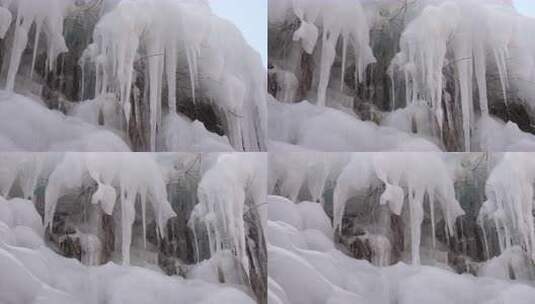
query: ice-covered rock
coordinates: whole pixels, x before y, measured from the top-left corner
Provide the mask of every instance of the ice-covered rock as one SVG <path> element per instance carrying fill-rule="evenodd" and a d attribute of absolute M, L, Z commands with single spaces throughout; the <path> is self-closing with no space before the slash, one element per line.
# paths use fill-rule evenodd
<path fill-rule="evenodd" d="M 499 137 L 493 146 L 494 133 L 481 130 L 481 121 L 487 121 L 494 116 L 506 121 L 507 125 L 519 125 L 521 130 L 514 131 L 514 139 L 503 148 L 530 151 L 534 142 L 531 138 L 533 115 L 533 56 L 534 45 L 526 34 L 533 25 L 533 19 L 517 13 L 510 3 L 504 5 L 503 1 L 463 0 L 427 0 L 408 2 L 373 0 L 329 2 L 329 10 L 323 7 L 322 1 L 299 1 L 277 0 L 270 4 L 269 33 L 270 68 L 268 91 L 281 102 L 292 103 L 307 100 L 338 109 L 342 106 L 351 113 L 356 113 L 360 118 L 398 129 L 403 132 L 427 139 L 447 151 L 474 151 L 494 149 L 502 143 Z M 323 130 L 313 130 L 317 138 L 336 138 L 344 134 L 343 130 L 334 129 L 331 124 L 316 122 Z M 352 40 L 360 46 L 355 50 L 350 49 L 344 33 L 350 32 L 358 25 L 360 35 Z M 283 116 L 276 108 L 270 106 L 270 119 Z M 320 143 L 324 151 L 337 143 L 326 140 Z M 366 130 L 369 137 L 378 137 L 362 125 L 359 130 Z M 353 14 L 352 22 L 346 23 L 345 16 Z M 374 108 L 374 115 L 367 115 L 368 108 Z M 354 124 L 361 122 L 354 116 Z M 516 109 L 526 114 L 518 115 Z M 370 56 L 364 55 L 367 48 Z"/>

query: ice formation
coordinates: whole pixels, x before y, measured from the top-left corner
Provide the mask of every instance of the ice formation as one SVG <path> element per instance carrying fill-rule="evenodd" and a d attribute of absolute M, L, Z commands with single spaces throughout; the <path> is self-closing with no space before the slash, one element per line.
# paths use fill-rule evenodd
<path fill-rule="evenodd" d="M 12 187 L 16 184 L 18 185 L 24 198 L 31 199 L 34 197 L 34 191 L 44 168 L 44 157 L 38 154 L 24 153 L 9 153 L 0 155 L 0 160 L 2 163 L 2 167 L 0 170 L 0 195 L 4 197 L 8 196 Z"/>
<path fill-rule="evenodd" d="M 101 127 L 85 122 L 78 117 L 67 116 L 60 112 L 48 110 L 45 106 L 21 95 L 15 94 L 0 90 L 0 151 L 78 151 L 82 152 L 89 151 L 123 152 L 130 151 L 129 147 L 120 135 Z"/>
<path fill-rule="evenodd" d="M 43 94 L 43 82 L 49 82 L 50 74 L 57 74 L 56 62 L 59 57 L 62 62 L 61 73 L 65 73 L 63 65 L 77 56 L 76 51 L 67 49 L 66 37 L 69 31 L 75 31 L 79 37 L 91 28 L 64 28 L 64 23 L 70 26 L 69 20 L 98 18 L 92 37 L 80 43 L 90 43 L 79 57 L 81 76 L 73 75 L 73 81 L 81 80 L 78 96 L 83 99 L 94 94 L 94 100 L 81 101 L 75 104 L 64 101 L 62 96 L 55 96 L 58 103 L 67 102 L 67 110 L 75 106 L 74 114 L 93 124 L 102 125 L 128 139 L 133 150 L 159 151 L 167 148 L 166 143 L 159 142 L 166 117 L 183 112 L 185 107 L 198 107 L 200 102 L 213 110 L 217 124 L 225 133 L 233 150 L 248 151 L 265 150 L 266 129 L 265 72 L 259 55 L 248 45 L 238 29 L 232 23 L 215 16 L 205 0 L 164 0 L 160 1 L 136 0 L 93 2 L 66 0 L 38 1 L 29 0 L 16 0 L 0 2 L 0 37 L 4 38 L 8 59 L 4 60 L 7 92 L 17 91 L 26 95 L 33 90 L 35 94 Z M 176 132 L 190 136 L 203 136 L 199 141 L 207 141 L 216 134 L 205 134 L 195 122 L 172 125 L 184 129 Z M 20 139 L 6 138 L 0 134 L 0 144 L 7 150 L 28 149 L 19 143 Z M 41 62 L 41 54 L 46 54 L 45 78 L 33 77 L 37 62 Z M 226 144 L 208 144 L 209 150 L 229 151 Z M 29 48 L 33 52 L 31 66 L 23 53 Z M 58 149 L 86 151 L 81 147 L 62 147 Z M 19 109 L 18 120 L 25 118 L 24 109 Z M 17 79 L 29 70 L 29 79 Z M 8 95 L 6 101 L 17 98 L 13 95 Z M 86 150 L 100 151 L 98 146 Z M 143 134 L 131 134 L 131 129 Z M 143 137 L 143 142 L 137 142 L 139 136 Z"/>
<path fill-rule="evenodd" d="M 423 304 L 427 303 L 462 304 L 466 303 L 485 304 L 491 303 L 526 304 L 530 303 L 535 295 L 535 289 L 532 285 L 515 282 L 506 279 L 487 277 L 478 277 L 466 274 L 460 275 L 438 266 L 409 265 L 401 263 L 387 267 L 376 267 L 368 262 L 351 258 L 336 248 L 332 239 L 325 235 L 321 224 L 303 227 L 302 222 L 313 218 L 320 223 L 319 219 L 326 216 L 314 215 L 299 207 L 302 203 L 293 202 L 281 197 L 271 196 L 267 198 L 270 210 L 267 229 L 269 261 L 269 303 L 291 304 L 350 303 L 383 304 L 395 303 L 404 304 Z M 493 268 L 505 265 L 498 263 L 487 270 L 496 275 Z"/>
<path fill-rule="evenodd" d="M 438 124 L 441 128 L 447 113 L 442 110 L 450 107 L 443 105 L 445 69 L 449 64 L 455 67 L 456 87 L 457 96 L 450 96 L 461 106 L 463 137 L 466 152 L 471 150 L 471 134 L 474 128 L 474 122 L 480 115 L 484 118 L 489 115 L 488 85 L 488 77 L 492 75 L 489 66 L 495 66 L 501 84 L 504 100 L 507 105 L 507 90 L 513 84 L 533 80 L 533 75 L 520 65 L 533 66 L 533 46 L 525 42 L 526 25 L 531 24 L 530 18 L 519 15 L 510 7 L 497 5 L 491 1 L 489 2 L 471 0 L 469 1 L 441 1 L 437 4 L 430 3 L 405 29 L 401 38 L 400 46 L 401 50 L 392 62 L 391 69 L 398 69 L 404 74 L 406 97 L 408 104 L 420 98 L 426 99 L 435 113 Z M 474 93 L 477 91 L 479 112 L 475 106 Z"/>
<path fill-rule="evenodd" d="M 21 62 L 21 58 L 24 51 L 29 43 L 29 33 L 31 28 L 35 27 L 34 49 L 31 74 L 33 72 L 39 43 L 41 35 L 44 34 L 46 38 L 46 43 L 47 65 L 50 71 L 54 69 L 56 58 L 60 54 L 68 51 L 63 35 L 63 23 L 67 13 L 68 8 L 72 4 L 71 0 L 55 0 L 47 1 L 18 0 L 14 1 L 3 1 L 3 15 L 4 18 L 1 32 L 5 33 L 12 18 L 14 22 L 13 29 L 14 35 L 8 69 L 6 87 L 7 91 L 13 91 L 15 87 L 15 81 Z M 11 6 L 16 13 L 12 15 L 8 11 Z"/>
<path fill-rule="evenodd" d="M 528 153 L 512 153 L 505 155 L 501 161 L 492 171 L 487 181 L 485 192 L 487 199 L 479 212 L 478 221 L 485 233 L 486 243 L 490 233 L 497 232 L 500 252 L 504 252 L 514 246 L 520 246 L 527 253 L 531 260 L 535 262 L 535 232 L 533 211 L 535 206 L 533 199 L 533 186 L 535 182 L 535 156 Z M 492 226 L 494 229 L 487 228 Z"/>
<path fill-rule="evenodd" d="M 518 125 L 510 121 L 505 123 L 491 116 L 484 117 L 481 117 L 475 126 L 472 144 L 476 148 L 481 151 L 492 151 L 499 152 L 508 151 L 515 152 L 513 151 L 531 152 L 535 151 L 535 135 L 524 132 L 518 127 Z"/>
<path fill-rule="evenodd" d="M 246 252 L 246 244 L 247 240 L 244 219 L 244 214 L 248 212 L 247 208 L 254 208 L 259 209 L 260 216 L 265 220 L 266 216 L 265 212 L 260 212 L 265 201 L 267 180 L 265 153 L 247 153 L 243 154 L 223 154 L 217 158 L 216 163 L 203 175 L 198 188 L 198 194 L 199 203 L 195 206 L 188 224 L 194 232 L 195 237 L 199 235 L 199 226 L 208 233 L 211 256 L 222 250 L 229 250 L 239 258 L 244 270 L 249 274 L 249 262 Z M 253 204 L 247 204 L 248 200 Z"/>
<path fill-rule="evenodd" d="M 349 154 L 335 153 L 331 154 L 327 153 L 313 152 L 304 152 L 282 153 L 274 152 L 270 154 L 270 173 L 269 177 L 268 190 L 272 193 L 274 188 L 278 188 L 279 193 L 294 201 L 297 200 L 299 193 L 305 189 L 309 192 L 312 200 L 316 202 L 323 202 L 323 193 L 327 184 L 334 182 L 342 169 L 346 165 L 349 160 Z"/>
<path fill-rule="evenodd" d="M 132 108 L 132 89 L 136 75 L 135 66 L 136 62 L 145 62 L 144 72 L 147 77 L 145 87 L 146 95 L 133 107 L 140 107 L 140 103 L 147 105 L 150 112 L 149 122 L 150 128 L 150 151 L 157 150 L 157 131 L 160 127 L 164 113 L 162 89 L 167 88 L 167 96 L 166 105 L 170 113 L 176 113 L 177 97 L 177 72 L 181 60 L 185 60 L 188 68 L 192 100 L 196 102 L 197 91 L 200 86 L 206 90 L 214 107 L 223 113 L 222 119 L 226 121 L 229 138 L 235 148 L 242 150 L 256 150 L 264 148 L 258 142 L 263 140 L 265 105 L 264 81 L 262 76 L 264 72 L 258 55 L 247 47 L 241 35 L 233 25 L 212 15 L 205 1 L 174 1 L 170 0 L 156 1 L 139 0 L 119 2 L 115 8 L 103 16 L 95 28 L 94 43 L 87 48 L 82 65 L 90 62 L 96 65 L 96 94 L 117 93 L 127 124 L 133 113 L 140 111 Z M 243 46 L 243 52 L 235 52 L 235 45 Z"/>
<path fill-rule="evenodd" d="M 356 114 L 351 119 L 356 126 L 366 119 L 371 126 L 387 126 L 432 142 L 442 149 L 454 151 L 495 151 L 510 150 L 531 151 L 534 142 L 529 133 L 533 133 L 525 122 L 533 120 L 534 84 L 535 80 L 533 72 L 535 46 L 526 34 L 534 27 L 533 19 L 517 13 L 512 4 L 494 0 L 428 0 L 404 2 L 375 0 L 317 1 L 302 1 L 270 0 L 270 51 L 269 90 L 280 103 L 293 103 L 305 100 L 317 100 L 317 104 Z M 486 122 L 498 118 L 506 120 L 507 127 L 490 126 L 502 133 L 514 133 L 510 141 L 492 143 L 493 133 L 484 129 Z M 355 131 L 334 130 L 330 121 L 321 125 L 321 129 L 332 128 L 325 135 L 318 133 L 315 139 L 336 138 L 348 133 L 359 134 Z M 283 116 L 277 108 L 269 105 L 270 139 L 278 140 L 278 133 L 272 136 L 271 119 Z M 325 140 L 317 150 L 328 151 L 335 144 Z M 372 138 L 378 137 L 364 126 L 359 126 L 361 132 Z M 358 84 L 352 85 L 348 75 L 354 71 L 357 75 L 353 78 Z M 515 109 L 521 109 L 523 117 L 515 117 Z M 368 151 L 354 148 L 350 151 Z M 510 130 L 518 126 L 518 132 Z M 353 42 L 353 50 L 348 47 Z M 355 55 L 354 63 L 350 58 Z"/>
<path fill-rule="evenodd" d="M 317 104 L 325 107 L 327 90 L 329 84 L 331 69 L 336 57 L 336 49 L 340 39 L 343 46 L 342 70 L 346 63 L 348 45 L 352 46 L 356 66 L 355 77 L 357 82 L 363 81 L 366 67 L 371 63 L 375 62 L 375 58 L 369 45 L 370 41 L 368 20 L 359 1 L 344 0 L 326 1 L 318 0 L 308 1 L 302 0 L 300 1 L 292 1 L 294 13 L 300 21 L 300 26 L 295 32 L 293 37 L 294 41 L 301 41 L 303 48 L 307 53 L 312 54 L 319 40 L 321 41 L 321 57 L 319 65 L 319 80 L 317 96 Z M 321 39 L 318 38 L 321 30 Z M 344 78 L 343 72 L 341 84 Z"/>
<path fill-rule="evenodd" d="M 130 258 L 130 247 L 132 236 L 132 227 L 136 213 L 135 207 L 138 199 L 141 203 L 142 208 L 143 228 L 147 220 L 145 207 L 148 201 L 151 205 L 157 224 L 157 228 L 160 235 L 165 235 L 167 221 L 175 215 L 167 199 L 167 190 L 159 168 L 150 155 L 139 153 L 91 153 L 85 154 L 71 153 L 66 155 L 49 176 L 45 192 L 45 203 L 44 226 L 51 227 L 58 201 L 62 196 L 81 187 L 89 176 L 93 182 L 97 184 L 97 189 L 91 200 L 93 204 L 99 204 L 104 212 L 110 216 L 114 213 L 116 201 L 120 203 L 120 209 L 123 264 L 129 264 Z"/>
<path fill-rule="evenodd" d="M 422 235 L 421 228 L 423 224 L 425 210 L 429 210 L 432 224 L 432 242 L 435 247 L 436 223 L 438 219 L 434 209 L 440 210 L 448 235 L 453 236 L 455 231 L 455 220 L 465 213 L 456 198 L 453 179 L 449 168 L 440 154 L 407 152 L 401 153 L 357 153 L 351 154 L 335 153 L 300 152 L 302 153 L 273 153 L 270 159 L 270 169 L 269 192 L 283 195 L 296 202 L 299 197 L 311 197 L 313 201 L 324 203 L 324 195 L 327 190 L 332 191 L 333 225 L 334 229 L 341 230 L 346 207 L 352 198 L 371 188 L 377 188 L 384 184 L 384 189 L 377 203 L 388 207 L 393 214 L 400 215 L 405 211 L 403 219 L 410 228 L 411 251 L 413 264 L 419 264 Z M 366 238 L 377 251 L 378 263 L 389 264 L 385 260 L 388 255 L 385 248 L 389 246 L 381 236 L 370 233 Z M 424 204 L 430 208 L 424 209 Z M 300 227 L 299 223 L 294 226 Z"/>
<path fill-rule="evenodd" d="M 221 136 L 212 133 L 207 130 L 202 122 L 198 121 L 192 122 L 187 118 L 175 113 L 169 113 L 164 119 L 162 129 L 160 142 L 163 143 L 164 148 L 162 150 L 166 151 L 189 152 L 232 152 L 233 148 L 230 144 L 227 136 Z"/>
<path fill-rule="evenodd" d="M 401 215 L 402 209 L 406 203 L 409 213 L 411 236 L 411 251 L 413 264 L 420 264 L 420 257 L 421 228 L 424 218 L 424 203 L 427 202 L 431 211 L 431 217 L 433 225 L 432 235 L 433 239 L 435 235 L 435 217 L 434 212 L 436 202 L 442 212 L 449 234 L 453 236 L 455 225 L 455 219 L 464 213 L 456 198 L 452 179 L 446 166 L 440 157 L 432 153 L 380 153 L 369 155 L 356 153 L 352 160 L 344 169 L 338 179 L 333 198 L 334 212 L 334 227 L 340 229 L 345 208 L 349 198 L 373 184 L 377 178 L 385 185 L 385 189 L 380 198 L 380 204 L 387 205 L 394 214 Z"/>
<path fill-rule="evenodd" d="M 363 121 L 354 115 L 339 110 L 313 105 L 306 101 L 295 104 L 287 104 L 269 100 L 268 105 L 270 114 L 269 121 L 270 151 L 286 151 L 291 150 L 292 146 L 296 149 L 329 152 L 360 151 L 439 151 L 440 147 L 431 141 L 408 134 L 389 127 L 380 126 L 368 121 Z"/>
<path fill-rule="evenodd" d="M 0 196 L 0 269 L 0 302 L 8 304 L 15 303 L 38 303 L 49 304 L 76 303 L 85 304 L 108 303 L 116 304 L 123 303 L 145 303 L 153 301 L 160 303 L 174 303 L 178 302 L 191 303 L 255 303 L 250 297 L 238 289 L 204 281 L 200 279 L 190 280 L 174 277 L 169 277 L 158 271 L 132 266 L 121 266 L 111 263 L 105 265 L 88 267 L 75 260 L 62 257 L 44 245 L 41 219 L 32 202 L 20 199 L 5 200 Z"/>

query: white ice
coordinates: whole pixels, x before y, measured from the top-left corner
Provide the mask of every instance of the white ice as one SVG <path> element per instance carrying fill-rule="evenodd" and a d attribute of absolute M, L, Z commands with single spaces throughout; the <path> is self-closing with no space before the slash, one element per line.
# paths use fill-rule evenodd
<path fill-rule="evenodd" d="M 0 274 L 0 302 L 8 304 L 27 303 L 53 304 L 74 303 L 87 304 L 108 303 L 112 304 L 127 303 L 182 303 L 255 303 L 250 297 L 238 289 L 227 285 L 212 283 L 199 279 L 185 279 L 177 277 L 170 277 L 158 271 L 132 266 L 121 266 L 111 263 L 100 266 L 86 266 L 75 260 L 62 257 L 44 245 L 43 236 L 33 230 L 37 227 L 42 234 L 43 226 L 36 226 L 31 220 L 37 213 L 32 202 L 18 199 L 7 201 L 0 197 Z M 16 213 L 17 222 L 3 220 Z"/>
<path fill-rule="evenodd" d="M 387 267 L 376 267 L 368 262 L 351 258 L 335 248 L 333 241 L 322 232 L 322 226 L 314 225 L 303 228 L 300 223 L 312 215 L 305 209 L 298 208 L 302 204 L 279 197 L 272 196 L 267 198 L 270 211 L 268 221 L 267 235 L 268 239 L 270 303 L 295 304 L 351 303 L 374 304 L 425 304 L 429 303 L 456 304 L 472 303 L 477 304 L 505 303 L 510 304 L 530 304 L 535 294 L 535 288 L 530 284 L 489 277 L 480 277 L 467 274 L 459 275 L 450 270 L 432 266 L 409 265 L 401 263 Z"/>

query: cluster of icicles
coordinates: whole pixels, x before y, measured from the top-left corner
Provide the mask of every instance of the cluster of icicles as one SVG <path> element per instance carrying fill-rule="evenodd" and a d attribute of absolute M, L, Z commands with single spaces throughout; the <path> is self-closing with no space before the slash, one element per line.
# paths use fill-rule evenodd
<path fill-rule="evenodd" d="M 506 104 L 508 88 L 517 89 L 522 97 L 529 98 L 531 90 L 529 84 L 535 82 L 535 44 L 527 36 L 531 29 L 535 29 L 535 21 L 531 18 L 521 16 L 508 6 L 500 5 L 495 1 L 471 0 L 446 0 L 432 1 L 424 0 L 412 6 L 423 8 L 417 17 L 411 20 L 401 36 L 399 53 L 393 58 L 388 71 L 392 79 L 392 108 L 425 100 L 429 106 L 436 120 L 438 128 L 434 133 L 441 136 L 444 122 L 450 123 L 454 120 L 452 114 L 455 108 L 454 102 L 461 107 L 465 151 L 471 151 L 471 134 L 478 116 L 489 116 L 489 105 L 487 83 L 489 65 L 496 68 L 501 84 Z M 294 41 L 300 41 L 305 52 L 312 54 L 321 35 L 321 57 L 319 62 L 317 104 L 325 107 L 326 90 L 329 84 L 331 70 L 336 57 L 337 44 L 341 41 L 342 51 L 341 85 L 343 90 L 348 43 L 352 44 L 356 71 L 356 81 L 364 81 L 366 67 L 376 61 L 370 47 L 370 22 L 381 22 L 381 18 L 371 21 L 374 16 L 367 16 L 363 6 L 380 1 L 339 0 L 335 1 L 292 1 L 294 13 L 300 21 L 300 26 L 294 33 Z M 455 75 L 456 96 L 449 96 L 444 103 L 444 68 L 454 67 Z M 405 102 L 395 100 L 395 78 L 397 74 L 401 75 L 405 86 Z M 404 9 L 397 4 L 385 4 L 393 12 Z M 478 110 L 474 105 L 474 95 L 479 97 Z"/>
<path fill-rule="evenodd" d="M 167 100 L 170 113 L 176 113 L 176 76 L 179 50 L 184 50 L 188 61 L 192 94 L 195 101 L 195 85 L 197 77 L 197 60 L 200 50 L 200 44 L 209 30 L 209 25 L 201 16 L 207 14 L 208 7 L 168 1 L 125 1 L 118 4 L 116 8 L 102 17 L 96 27 L 94 35 L 94 43 L 88 46 L 85 52 L 81 64 L 83 68 L 88 61 L 96 65 L 96 92 L 103 95 L 109 92 L 119 93 L 119 98 L 127 124 L 132 114 L 130 99 L 132 95 L 132 88 L 135 77 L 134 68 L 134 63 L 139 60 L 147 60 L 147 66 L 150 120 L 151 152 L 156 150 L 156 128 L 162 114 L 161 106 L 164 69 L 167 79 Z M 144 50 L 144 59 L 140 57 L 139 49 Z M 191 31 L 184 30 L 186 25 L 195 30 Z"/>
<path fill-rule="evenodd" d="M 188 223 L 194 234 L 197 260 L 199 260 L 198 237 L 201 230 L 207 232 L 211 255 L 223 250 L 230 250 L 239 258 L 244 270 L 249 274 L 249 261 L 246 252 L 246 235 L 244 215 L 249 212 L 247 208 L 257 208 L 260 212 L 265 201 L 266 193 L 266 155 L 262 153 L 252 153 L 248 154 L 229 154 L 219 157 L 215 165 L 204 174 L 198 188 L 199 203 L 195 207 Z M 260 214 L 263 223 L 268 215 Z M 248 200 L 253 204 L 245 204 Z"/>
<path fill-rule="evenodd" d="M 24 197 L 32 200 L 35 190 L 45 185 L 44 228 L 52 228 L 57 206 L 62 197 L 79 191 L 89 185 L 96 184 L 96 189 L 89 200 L 105 214 L 119 216 L 120 220 L 121 252 L 123 264 L 129 264 L 133 225 L 137 215 L 141 214 L 144 245 L 147 246 L 146 233 L 148 215 L 155 219 L 157 236 L 165 237 L 168 219 L 177 216 L 168 200 L 166 184 L 163 171 L 151 154 L 139 153 L 79 153 L 55 154 L 22 153 L 0 155 L 0 196 L 7 197 L 16 184 Z M 210 251 L 212 257 L 221 250 L 231 250 L 243 263 L 244 269 L 248 269 L 248 261 L 246 253 L 246 236 L 243 215 L 247 212 L 246 200 L 252 200 L 254 208 L 259 208 L 264 203 L 266 179 L 265 155 L 261 153 L 222 155 L 217 157 L 217 161 L 203 176 L 198 188 L 198 202 L 190 218 L 190 226 L 196 236 L 198 229 L 206 229 L 209 236 Z M 141 210 L 136 210 L 137 205 L 141 206 Z M 197 257 L 199 255 L 196 238 Z M 148 204 L 152 210 L 146 209 Z M 261 215 L 264 221 L 266 215 Z"/>
<path fill-rule="evenodd" d="M 14 35 L 11 50 L 6 86 L 7 90 L 12 91 L 15 86 L 15 81 L 21 62 L 22 55 L 26 47 L 29 43 L 29 33 L 32 27 L 35 26 L 35 35 L 33 43 L 33 57 L 31 69 L 32 76 L 35 65 L 39 41 L 42 34 L 46 36 L 47 67 L 51 72 L 54 68 L 56 59 L 59 54 L 68 51 L 63 35 L 63 25 L 64 19 L 71 4 L 69 0 L 53 0 L 45 1 L 23 0 L 1 0 L 0 5 L 0 39 L 4 39 L 12 23 Z M 9 7 L 13 7 L 16 13 L 14 16 Z"/>
<path fill-rule="evenodd" d="M 296 154 L 274 156 L 272 162 L 274 168 L 272 174 L 271 189 L 278 183 L 280 192 L 295 201 L 302 187 L 306 185 L 313 199 L 321 202 L 324 189 L 329 184 L 335 184 L 333 195 L 333 225 L 335 229 L 341 229 L 342 221 L 346 207 L 351 198 L 375 185 L 382 183 L 386 186 L 380 198 L 380 204 L 388 206 L 392 213 L 401 215 L 404 204 L 408 210 L 408 218 L 411 235 L 411 243 L 412 261 L 415 265 L 420 263 L 420 256 L 421 228 L 424 217 L 424 204 L 430 205 L 433 234 L 433 246 L 435 246 L 435 204 L 442 212 L 442 217 L 446 225 L 446 233 L 450 235 L 454 233 L 456 217 L 465 214 L 455 196 L 455 192 L 452 178 L 442 158 L 437 153 L 357 153 L 350 155 L 330 155 L 310 153 L 307 157 L 299 154 L 300 162 Z M 290 164 L 284 160 L 288 157 L 292 160 Z M 427 165 L 421 167 L 422 162 Z"/>
<path fill-rule="evenodd" d="M 453 176 L 441 154 L 433 153 L 355 153 L 351 154 L 307 153 L 272 154 L 270 161 L 269 193 L 277 192 L 295 202 L 302 193 L 308 193 L 313 200 L 323 204 L 325 191 L 329 189 L 333 190 L 333 227 L 340 230 L 347 205 L 356 197 L 360 197 L 370 189 L 385 186 L 378 203 L 387 206 L 393 214 L 402 215 L 403 219 L 410 229 L 412 263 L 420 263 L 420 254 L 421 228 L 424 218 L 424 210 L 428 210 L 431 223 L 432 245 L 436 248 L 435 227 L 440 215 L 445 224 L 445 235 L 454 236 L 457 218 L 465 214 L 456 198 Z M 535 188 L 535 157 L 528 153 L 507 153 L 492 170 L 486 182 L 485 193 L 487 200 L 480 209 L 477 222 L 482 229 L 486 258 L 490 259 L 495 253 L 489 249 L 490 234 L 497 234 L 500 254 L 513 247 L 520 246 L 531 260 L 535 262 L 535 203 L 533 199 Z M 442 214 L 436 214 L 436 210 L 440 210 Z M 430 208 L 423 208 L 427 203 Z"/>
<path fill-rule="evenodd" d="M 99 206 L 103 212 L 109 215 L 114 214 L 116 202 L 120 205 L 122 255 L 124 264 L 130 264 L 130 246 L 132 239 L 132 226 L 136 217 L 135 203 L 140 202 L 143 225 L 143 235 L 146 236 L 146 229 L 147 203 L 150 203 L 159 235 L 164 236 L 166 231 L 166 224 L 168 220 L 176 215 L 167 199 L 166 185 L 164 181 L 158 165 L 148 154 L 136 153 L 68 153 L 63 156 L 51 154 L 50 156 L 30 153 L 2 154 L 2 165 L 0 194 L 5 197 L 17 182 L 25 198 L 32 198 L 41 177 L 47 177 L 45 193 L 44 220 L 44 228 L 52 228 L 54 217 L 59 200 L 64 196 L 79 190 L 85 185 L 96 183 L 97 187 L 91 198 L 91 203 Z"/>
<path fill-rule="evenodd" d="M 312 54 L 319 40 L 319 32 L 321 27 L 321 58 L 319 72 L 318 99 L 318 105 L 325 106 L 327 90 L 331 73 L 331 69 L 336 57 L 336 50 L 339 38 L 343 45 L 341 82 L 343 87 L 345 74 L 343 68 L 346 64 L 348 45 L 351 44 L 356 65 L 355 78 L 357 82 L 364 80 L 365 71 L 367 66 L 376 61 L 370 48 L 369 25 L 365 14 L 360 2 L 344 0 L 325 1 L 321 0 L 298 0 L 292 2 L 295 15 L 299 18 L 301 24 L 293 36 L 294 41 L 300 41 L 305 52 Z"/>
<path fill-rule="evenodd" d="M 252 151 L 263 149 L 265 122 L 265 87 L 264 72 L 259 55 L 248 46 L 239 31 L 230 23 L 213 15 L 205 0 L 137 0 L 133 1 L 118 1 L 110 11 L 104 13 L 94 29 L 92 43 L 85 50 L 79 62 L 82 69 L 82 82 L 88 81 L 87 69 L 95 67 L 95 95 L 108 97 L 108 93 L 115 95 L 126 123 L 125 132 L 129 131 L 129 122 L 133 117 L 138 125 L 143 118 L 141 109 L 149 109 L 149 151 L 157 151 L 157 133 L 161 126 L 165 111 L 162 105 L 166 102 L 169 113 L 177 113 L 177 74 L 185 63 L 189 76 L 192 101 L 196 102 L 196 87 L 203 85 L 203 100 L 209 100 L 222 120 L 231 143 L 236 149 Z M 53 70 L 58 55 L 69 51 L 63 36 L 64 19 L 80 10 L 74 0 L 54 0 L 46 1 L 24 0 L 1 0 L 0 5 L 0 38 L 4 38 L 9 29 L 13 29 L 13 41 L 11 47 L 6 90 L 13 91 L 24 50 L 29 46 L 29 33 L 32 28 L 36 29 L 33 45 L 32 75 L 39 48 L 41 33 L 45 33 L 48 70 Z M 144 96 L 138 96 L 141 89 L 135 86 L 138 72 L 144 74 Z M 142 72 L 135 70 L 135 64 L 142 66 Z M 166 95 L 162 92 L 167 87 Z"/>
<path fill-rule="evenodd" d="M 452 107 L 446 103 L 447 114 L 443 110 L 443 69 L 449 65 L 455 67 L 456 88 L 457 96 L 449 96 L 461 105 L 465 150 L 470 151 L 470 135 L 477 117 L 474 105 L 474 89 L 477 83 L 477 93 L 479 100 L 479 111 L 482 116 L 489 116 L 489 105 L 487 85 L 488 66 L 495 66 L 502 86 L 505 103 L 507 103 L 507 90 L 509 86 L 534 79 L 533 68 L 535 64 L 535 46 L 525 34 L 535 25 L 533 19 L 518 15 L 512 8 L 475 0 L 447 1 L 437 6 L 427 6 L 419 16 L 410 23 L 402 35 L 400 43 L 401 52 L 395 57 L 391 66 L 391 73 L 399 69 L 404 75 L 406 91 L 406 101 L 410 103 L 420 99 L 427 100 L 433 110 L 441 132 L 445 115 L 449 115 L 447 121 L 452 121 Z M 513 89 L 523 89 L 517 86 Z"/>
<path fill-rule="evenodd" d="M 505 155 L 503 159 L 492 171 L 486 183 L 485 192 L 487 199 L 481 207 L 478 218 L 478 222 L 484 234 L 485 253 L 489 256 L 489 236 L 487 230 L 497 234 L 500 252 L 504 252 L 511 247 L 520 245 L 528 254 L 531 261 L 535 262 L 535 234 L 534 215 L 535 203 L 534 199 L 535 173 L 535 159 L 533 155 L 521 153 L 511 153 Z"/>

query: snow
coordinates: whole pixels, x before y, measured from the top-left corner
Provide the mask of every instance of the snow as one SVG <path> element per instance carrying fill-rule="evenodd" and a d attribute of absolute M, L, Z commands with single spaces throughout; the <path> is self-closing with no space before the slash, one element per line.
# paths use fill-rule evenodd
<path fill-rule="evenodd" d="M 306 101 L 295 104 L 286 104 L 271 100 L 268 104 L 269 110 L 269 135 L 271 140 L 290 144 L 311 150 L 329 152 L 362 151 L 360 152 L 375 151 L 440 151 L 439 147 L 432 142 L 388 127 L 380 126 L 372 122 L 361 120 L 357 117 L 342 111 L 313 105 Z M 276 149 L 270 148 L 270 152 Z"/>
<path fill-rule="evenodd" d="M 498 119 L 488 116 L 487 117 L 483 117 L 478 121 L 474 131 L 473 144 L 474 147 L 479 147 L 479 151 L 493 151 L 497 152 L 504 151 L 515 151 L 530 152 L 535 151 L 535 136 L 529 133 L 523 132 L 518 126 L 518 125 L 510 121 L 506 123 Z"/>
<path fill-rule="evenodd" d="M 84 122 L 79 119 L 67 116 L 60 112 L 49 110 L 39 103 L 21 95 L 15 94 L 0 90 L 0 151 L 91 151 L 124 152 L 131 150 L 121 137 L 109 131 Z"/>
<path fill-rule="evenodd" d="M 208 131 L 202 122 L 198 121 L 194 121 L 192 122 L 187 118 L 175 113 L 169 113 L 164 119 L 163 126 L 162 139 L 159 141 L 166 144 L 160 149 L 161 151 L 202 152 L 230 152 L 234 151 L 233 147 L 230 144 L 228 137 L 215 134 Z"/>
<path fill-rule="evenodd" d="M 176 301 L 188 303 L 255 303 L 250 297 L 238 289 L 196 279 L 188 280 L 174 277 L 170 277 L 155 271 L 133 266 L 121 266 L 111 263 L 96 267 L 88 267 L 74 260 L 61 257 L 44 246 L 29 249 L 6 244 L 3 240 L 0 244 L 0 265 L 3 271 L 0 277 L 0 301 L 7 304 L 24 303 L 40 303 L 44 304 L 53 303 L 146 303 L 152 301 L 159 303 L 176 303 Z"/>
<path fill-rule="evenodd" d="M 448 270 L 432 266 L 409 265 L 401 263 L 386 267 L 378 267 L 367 262 L 349 257 L 334 247 L 332 240 L 325 240 L 330 246 L 319 247 L 304 241 L 306 231 L 292 225 L 293 219 L 288 223 L 277 212 L 273 218 L 269 213 L 267 234 L 268 240 L 269 275 L 270 303 L 350 303 L 387 304 L 391 303 L 410 304 L 438 303 L 451 304 L 473 303 L 478 304 L 501 303 L 530 303 L 535 295 L 535 289 L 532 284 L 512 281 L 508 279 L 475 276 L 467 274 L 460 275 Z M 275 196 L 268 198 L 268 203 L 278 206 L 284 199 Z M 285 204 L 293 204 L 295 211 L 300 204 L 285 200 Z M 307 212 L 298 212 L 296 216 L 307 217 Z"/>

